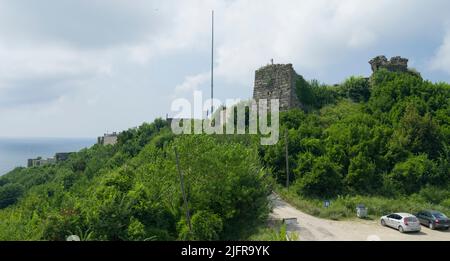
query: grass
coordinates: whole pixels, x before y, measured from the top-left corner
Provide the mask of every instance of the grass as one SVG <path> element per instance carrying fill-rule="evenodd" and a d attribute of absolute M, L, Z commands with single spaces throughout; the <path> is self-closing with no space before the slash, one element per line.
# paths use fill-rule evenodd
<path fill-rule="evenodd" d="M 324 207 L 323 201 L 318 199 L 310 199 L 299 196 L 295 191 L 286 189 L 278 186 L 275 191 L 286 201 L 300 210 L 311 215 L 322 218 L 336 220 L 340 220 L 356 218 L 356 206 L 363 203 L 368 209 L 369 219 L 377 219 L 381 216 L 394 212 L 405 212 L 414 214 L 420 210 L 429 209 L 437 210 L 450 215 L 450 201 L 447 197 L 433 202 L 427 198 L 426 194 L 421 192 L 410 196 L 404 196 L 396 198 L 388 198 L 377 196 L 340 196 L 331 200 L 331 204 L 328 208 Z"/>
<path fill-rule="evenodd" d="M 256 229 L 256 232 L 247 239 L 250 241 L 288 241 L 286 236 L 288 233 L 291 241 L 296 241 L 299 237 L 297 233 L 289 233 L 287 232 L 287 228 L 285 224 L 283 224 L 281 220 L 270 220 L 265 224 Z"/>

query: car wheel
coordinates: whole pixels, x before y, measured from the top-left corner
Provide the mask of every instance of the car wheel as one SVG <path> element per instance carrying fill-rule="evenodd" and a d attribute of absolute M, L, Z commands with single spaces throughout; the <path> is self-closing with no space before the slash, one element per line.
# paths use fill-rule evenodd
<path fill-rule="evenodd" d="M 399 226 L 398 229 L 400 233 L 404 233 L 404 230 L 402 226 Z"/>
<path fill-rule="evenodd" d="M 381 223 L 381 225 L 384 226 L 386 226 L 386 224 L 384 220 L 382 218 Z"/>
<path fill-rule="evenodd" d="M 434 230 L 435 228 L 435 227 L 432 222 L 429 222 L 429 226 L 428 224 L 429 229 Z"/>
<path fill-rule="evenodd" d="M 444 228 L 444 230 L 449 230 L 449 227 L 445 227 L 447 228 Z"/>

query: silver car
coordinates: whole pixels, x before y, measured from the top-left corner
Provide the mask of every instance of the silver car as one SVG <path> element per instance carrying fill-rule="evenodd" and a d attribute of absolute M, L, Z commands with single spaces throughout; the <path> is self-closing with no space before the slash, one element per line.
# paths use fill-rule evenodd
<path fill-rule="evenodd" d="M 418 232 L 421 230 L 421 226 L 419 221 L 414 215 L 407 213 L 393 213 L 388 215 L 384 216 L 381 217 L 380 221 L 382 226 L 388 226 L 397 229 L 402 233 L 407 232 Z"/>

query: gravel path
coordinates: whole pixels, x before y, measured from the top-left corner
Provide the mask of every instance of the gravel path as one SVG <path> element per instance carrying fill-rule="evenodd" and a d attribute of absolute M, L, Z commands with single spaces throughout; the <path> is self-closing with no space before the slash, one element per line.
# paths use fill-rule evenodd
<path fill-rule="evenodd" d="M 302 212 L 284 201 L 275 194 L 271 196 L 273 207 L 272 217 L 277 219 L 292 218 L 297 218 L 297 224 L 291 224 L 287 226 L 287 230 L 293 232 L 297 232 L 301 241 L 374 241 L 378 240 L 389 241 L 404 241 L 408 240 L 413 241 L 450 241 L 450 230 L 431 230 L 423 226 L 421 232 L 417 233 L 407 233 L 403 234 L 393 229 L 386 227 L 382 227 L 377 220 L 362 220 L 358 219 L 345 221 L 335 221 L 318 218 Z"/>

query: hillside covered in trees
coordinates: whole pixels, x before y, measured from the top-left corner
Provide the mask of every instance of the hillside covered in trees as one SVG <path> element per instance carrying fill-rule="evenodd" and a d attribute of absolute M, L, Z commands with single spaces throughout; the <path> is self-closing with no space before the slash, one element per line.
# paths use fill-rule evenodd
<path fill-rule="evenodd" d="M 307 82 L 301 79 L 297 85 L 299 97 L 305 105 L 306 112 L 298 110 L 289 111 L 281 116 L 284 130 L 289 132 L 289 144 L 291 177 L 293 184 L 288 192 L 281 191 L 295 205 L 304 207 L 311 214 L 338 219 L 342 217 L 353 216 L 355 205 L 365 202 L 376 216 L 397 211 L 408 211 L 413 213 L 423 208 L 434 208 L 448 213 L 450 209 L 450 163 L 450 85 L 443 83 L 432 83 L 423 79 L 416 71 L 390 72 L 384 69 L 374 73 L 371 78 L 351 77 L 339 86 L 331 86 L 320 85 L 317 81 Z M 276 146 L 263 148 L 262 159 L 265 166 L 271 167 L 274 176 L 281 185 L 285 182 L 284 139 Z M 325 210 L 321 207 L 323 203 L 319 199 L 334 199 L 335 204 Z"/>
<path fill-rule="evenodd" d="M 75 234 L 80 236 L 85 240 L 166 240 L 189 239 L 200 240 L 235 239 L 244 237 L 249 228 L 265 219 L 268 213 L 267 196 L 271 191 L 258 157 L 257 148 L 249 143 L 224 140 L 207 135 L 195 136 L 182 135 L 175 139 L 165 121 L 157 120 L 151 124 L 145 124 L 136 129 L 131 129 L 120 134 L 117 146 L 103 146 L 97 145 L 77 153 L 66 162 L 60 165 L 31 168 L 19 168 L 1 178 L 0 201 L 0 240 L 64 240 L 67 235 Z M 189 233 L 182 197 L 174 150 L 176 146 L 179 155 L 180 167 L 183 172 L 193 232 Z"/>
<path fill-rule="evenodd" d="M 292 201 L 303 202 L 312 214 L 321 215 L 320 202 L 324 199 L 333 199 L 336 203 L 327 217 L 335 218 L 346 217 L 346 211 L 353 210 L 356 203 L 367 202 L 373 205 L 377 214 L 391 211 L 397 201 L 408 198 L 408 210 L 429 207 L 450 211 L 450 85 L 445 83 L 433 83 L 423 80 L 418 73 L 379 70 L 370 79 L 351 77 L 338 86 L 327 86 L 315 81 L 298 80 L 297 94 L 304 107 L 281 113 L 281 137 L 288 132 L 290 179 L 291 185 L 289 191 L 283 188 L 286 180 L 285 149 L 284 138 L 273 146 L 261 146 L 256 135 L 173 135 L 166 121 L 158 119 L 153 122 L 121 133 L 115 146 L 94 146 L 76 153 L 67 161 L 58 165 L 32 168 L 18 168 L 0 178 L 0 240 L 64 240 L 67 235 L 76 234 L 87 240 L 200 240 L 247 239 L 258 225 L 263 224 L 270 210 L 267 197 L 274 188 Z M 179 152 L 180 166 L 185 178 L 186 191 L 191 217 L 192 233 L 187 225 L 174 149 Z"/>

